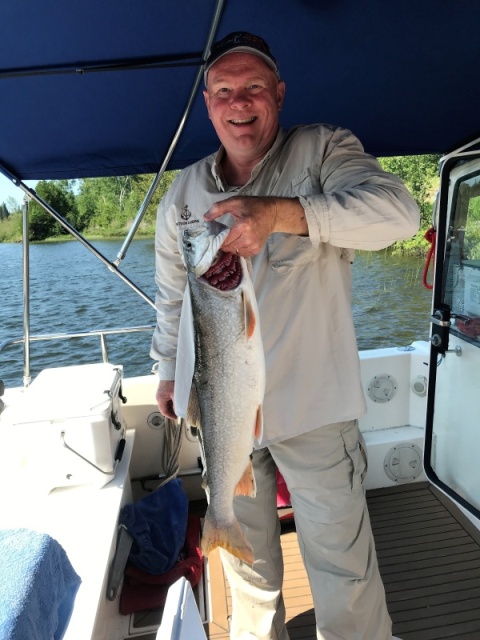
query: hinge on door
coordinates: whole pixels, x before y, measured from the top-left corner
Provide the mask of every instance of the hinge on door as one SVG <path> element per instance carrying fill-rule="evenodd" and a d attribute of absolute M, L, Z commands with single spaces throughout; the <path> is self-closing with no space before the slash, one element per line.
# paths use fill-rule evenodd
<path fill-rule="evenodd" d="M 451 326 L 451 319 L 456 318 L 460 319 L 467 325 L 471 320 L 471 318 L 460 314 L 452 313 L 447 305 L 442 305 L 441 308 L 435 310 L 430 318 L 432 325 L 432 334 L 430 340 L 433 346 L 443 355 L 447 352 L 455 353 L 458 357 L 462 355 L 462 349 L 458 344 L 454 349 L 448 350 L 449 341 L 449 330 Z"/>
<path fill-rule="evenodd" d="M 432 334 L 430 340 L 432 344 L 443 356 L 448 349 L 449 337 L 450 322 L 451 314 L 449 305 L 442 305 L 434 311 L 430 318 L 432 325 Z"/>

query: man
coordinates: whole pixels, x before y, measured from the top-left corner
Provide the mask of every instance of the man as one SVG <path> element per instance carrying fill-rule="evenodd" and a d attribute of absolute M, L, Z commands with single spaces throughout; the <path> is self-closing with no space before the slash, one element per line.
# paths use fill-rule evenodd
<path fill-rule="evenodd" d="M 235 499 L 235 511 L 254 550 L 255 563 L 250 567 L 222 550 L 222 557 L 233 595 L 232 639 L 288 639 L 281 589 L 283 569 L 277 513 L 275 472 L 278 465 L 290 491 L 299 541 L 314 599 L 318 638 L 325 640 L 391 640 L 391 623 L 378 570 L 362 482 L 366 469 L 365 449 L 356 421 L 365 411 L 350 302 L 353 249 L 380 249 L 417 232 L 419 220 L 417 207 L 398 177 L 386 174 L 349 131 L 328 125 L 300 126 L 285 132 L 278 125 L 286 88 L 267 44 L 259 37 L 237 31 L 216 44 L 206 65 L 204 95 L 208 114 L 222 145 L 218 153 L 192 165 L 178 176 L 159 208 L 156 244 L 158 322 L 152 345 L 152 357 L 159 360 L 158 406 L 164 415 L 174 418 L 174 377 L 178 324 L 186 277 L 181 258 L 181 231 L 190 224 L 219 218 L 232 228 L 222 249 L 252 258 L 253 278 L 258 302 L 267 369 L 263 439 L 253 454 L 258 497 Z"/>

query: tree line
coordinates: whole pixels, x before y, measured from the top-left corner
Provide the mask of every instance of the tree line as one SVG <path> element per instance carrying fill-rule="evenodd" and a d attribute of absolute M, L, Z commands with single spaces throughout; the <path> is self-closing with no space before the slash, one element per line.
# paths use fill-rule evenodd
<path fill-rule="evenodd" d="M 152 183 L 154 175 L 146 175 L 70 180 L 39 181 L 35 188 L 36 193 L 69 223 L 79 231 L 86 235 L 106 237 L 123 236 L 131 225 Z M 68 231 L 59 223 L 38 203 L 32 200 L 29 203 L 29 241 L 40 241 L 68 235 Z M 22 222 L 21 207 L 17 205 L 8 209 L 4 202 L 0 207 L 0 212 L 5 211 L 4 217 L 0 217 L 0 241 L 19 241 L 22 236 Z M 139 232 L 148 235 L 154 232 L 156 212 L 159 202 L 170 186 L 177 172 L 171 171 L 164 174 L 146 211 Z M 2 234 L 2 221 L 8 223 L 10 237 L 6 238 L 6 231 Z"/>
<path fill-rule="evenodd" d="M 125 235 L 137 213 L 153 180 L 153 175 L 145 175 L 73 180 L 38 181 L 35 189 L 38 195 L 79 231 L 85 235 L 109 237 Z M 438 170 L 439 156 L 435 155 L 382 158 L 380 162 L 384 169 L 397 175 L 405 182 L 419 206 L 421 214 L 421 231 L 415 239 L 399 243 L 397 250 L 412 253 L 424 251 L 427 247 L 422 235 L 431 225 L 432 198 L 438 185 Z M 36 202 L 30 201 L 29 206 L 29 240 L 40 241 L 56 237 L 63 237 L 69 233 Z M 0 241 L 22 241 L 22 217 L 19 205 L 9 207 L 3 202 L 0 206 Z M 140 234 L 149 235 L 154 233 L 156 210 L 159 202 L 170 186 L 177 172 L 171 171 L 164 174 L 148 207 L 139 230 Z"/>

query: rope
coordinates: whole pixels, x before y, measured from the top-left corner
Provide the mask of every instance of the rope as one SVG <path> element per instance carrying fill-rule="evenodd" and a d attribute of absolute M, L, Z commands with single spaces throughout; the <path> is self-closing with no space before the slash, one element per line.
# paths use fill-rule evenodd
<path fill-rule="evenodd" d="M 163 457 L 163 466 L 165 475 L 158 487 L 158 488 L 166 484 L 177 476 L 180 467 L 179 460 L 182 442 L 183 428 L 183 423 L 179 420 L 178 422 L 165 417 Z"/>
<path fill-rule="evenodd" d="M 429 284 L 427 280 L 428 272 L 435 253 L 436 235 L 436 230 L 432 227 L 428 229 L 424 236 L 425 238 L 431 245 L 427 256 L 423 273 L 423 279 L 422 279 L 424 287 L 430 290 L 433 289 L 433 283 Z"/>

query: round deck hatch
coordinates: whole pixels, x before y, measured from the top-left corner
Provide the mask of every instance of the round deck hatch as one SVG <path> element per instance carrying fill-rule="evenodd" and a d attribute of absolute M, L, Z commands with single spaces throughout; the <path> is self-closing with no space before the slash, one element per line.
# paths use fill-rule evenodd
<path fill-rule="evenodd" d="M 394 447 L 388 451 L 385 457 L 384 466 L 385 472 L 390 479 L 396 482 L 406 482 L 415 480 L 420 474 L 422 470 L 422 451 L 415 443 L 403 443 Z"/>
<path fill-rule="evenodd" d="M 367 392 L 369 397 L 376 403 L 385 403 L 390 401 L 394 396 L 397 390 L 397 383 L 393 376 L 386 374 L 381 374 L 373 377 L 369 382 Z"/>

